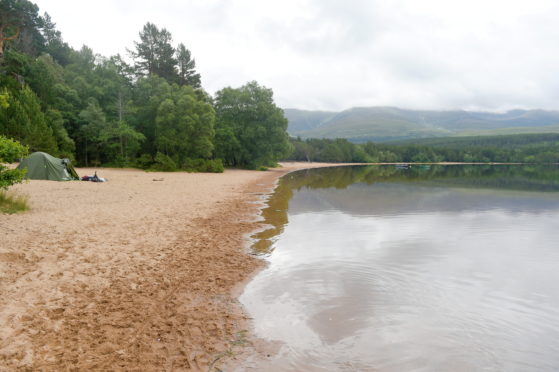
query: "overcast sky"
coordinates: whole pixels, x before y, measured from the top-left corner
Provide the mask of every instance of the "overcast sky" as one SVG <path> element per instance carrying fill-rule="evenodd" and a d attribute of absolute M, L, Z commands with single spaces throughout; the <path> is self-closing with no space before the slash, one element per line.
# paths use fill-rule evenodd
<path fill-rule="evenodd" d="M 132 48 L 143 25 L 148 21 L 171 31 L 175 45 L 182 42 L 191 50 L 202 78 L 203 87 L 212 94 L 225 86 L 237 87 L 252 80 L 273 89 L 277 105 L 286 108 L 339 110 L 356 106 L 386 105 L 420 109 L 476 109 L 498 111 L 514 108 L 532 108 L 559 109 L 559 1 L 553 0 L 344 0 L 158 0 L 103 0 L 87 1 L 65 0 L 35 0 L 41 11 L 49 13 L 66 41 L 76 49 L 85 44 L 101 55 L 126 54 L 125 48 Z"/>

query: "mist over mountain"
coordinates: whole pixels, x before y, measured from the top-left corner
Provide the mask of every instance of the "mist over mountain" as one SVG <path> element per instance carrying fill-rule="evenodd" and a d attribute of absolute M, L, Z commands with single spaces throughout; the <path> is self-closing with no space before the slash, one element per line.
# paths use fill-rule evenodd
<path fill-rule="evenodd" d="M 289 121 L 288 131 L 290 135 L 305 138 L 345 138 L 355 142 L 363 142 L 370 141 L 383 142 L 406 139 L 474 135 L 487 135 L 533 133 L 559 133 L 559 111 L 531 110 L 513 110 L 503 113 L 498 113 L 456 110 L 451 111 L 417 110 L 402 109 L 394 107 L 357 107 L 338 112 L 300 110 L 296 109 L 284 109 L 285 116 Z"/>

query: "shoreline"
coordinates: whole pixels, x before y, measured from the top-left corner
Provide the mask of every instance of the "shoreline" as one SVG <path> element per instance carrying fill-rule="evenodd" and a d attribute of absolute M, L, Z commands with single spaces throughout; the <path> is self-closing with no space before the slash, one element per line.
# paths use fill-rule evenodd
<path fill-rule="evenodd" d="M 309 168 L 348 165 L 321 163 L 284 163 L 283 167 L 265 171 L 228 170 L 223 174 L 147 173 L 139 170 L 100 168 L 97 173 L 109 179 L 108 183 L 35 181 L 13 187 L 14 191 L 29 195 L 32 211 L 15 215 L 0 215 L 0 289 L 4 295 L 0 300 L 0 369 L 55 370 L 206 370 L 217 363 L 238 361 L 251 336 L 249 320 L 237 298 L 246 284 L 266 262 L 247 253 L 248 235 L 260 227 L 259 212 L 265 205 L 265 199 L 275 188 L 280 177 L 292 171 Z M 78 169 L 79 175 L 93 173 L 93 169 Z"/>
<path fill-rule="evenodd" d="M 255 208 L 247 216 L 253 225 L 252 229 L 246 231 L 243 235 L 242 253 L 257 262 L 256 267 L 230 289 L 230 293 L 238 307 L 238 313 L 242 319 L 243 330 L 241 336 L 233 340 L 234 346 L 227 355 L 220 356 L 212 362 L 207 371 L 239 371 L 244 367 L 251 368 L 245 364 L 258 362 L 279 352 L 281 343 L 259 339 L 254 333 L 253 324 L 244 307 L 238 300 L 248 283 L 269 264 L 260 256 L 252 254 L 251 249 L 252 244 L 258 240 L 251 237 L 260 231 L 264 230 L 268 227 L 261 216 L 262 210 L 267 207 L 268 199 L 275 191 L 281 178 L 293 172 L 307 169 L 362 165 L 358 163 L 325 163 L 315 162 L 311 163 L 301 162 L 281 162 L 282 168 L 274 168 L 267 170 L 276 173 L 265 182 L 257 183 L 257 190 L 251 193 L 257 195 L 258 199 L 247 202 Z"/>

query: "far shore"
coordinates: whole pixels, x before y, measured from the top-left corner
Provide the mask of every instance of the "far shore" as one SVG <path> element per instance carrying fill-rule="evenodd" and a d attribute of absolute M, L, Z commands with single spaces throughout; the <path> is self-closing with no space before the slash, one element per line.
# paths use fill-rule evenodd
<path fill-rule="evenodd" d="M 97 174 L 109 180 L 105 183 L 77 182 L 30 181 L 12 188 L 14 192 L 29 196 L 31 211 L 13 215 L 0 214 L 0 365 L 0 370 L 206 370 L 221 363 L 234 363 L 245 350 L 251 325 L 236 298 L 241 287 L 264 262 L 247 253 L 247 234 L 259 227 L 256 216 L 263 203 L 256 203 L 273 190 L 279 177 L 294 170 L 348 164 L 304 163 L 292 162 L 268 171 L 227 170 L 222 174 L 207 174 L 146 172 L 134 169 L 78 168 L 78 175 Z"/>

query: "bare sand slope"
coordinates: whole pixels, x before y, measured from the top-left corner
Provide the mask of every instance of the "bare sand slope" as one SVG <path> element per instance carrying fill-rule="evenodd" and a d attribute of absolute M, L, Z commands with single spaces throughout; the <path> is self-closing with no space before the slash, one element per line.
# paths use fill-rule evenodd
<path fill-rule="evenodd" d="M 248 324 L 231 290 L 247 279 L 263 262 L 245 253 L 246 234 L 259 226 L 254 220 L 260 195 L 271 190 L 279 176 L 293 169 L 321 166 L 325 164 L 286 163 L 284 167 L 266 172 L 229 170 L 222 174 L 148 173 L 139 170 L 101 169 L 98 176 L 109 178 L 108 183 L 35 181 L 14 187 L 18 192 L 29 195 L 32 211 L 17 215 L 0 215 L 0 371 L 9 370 L 136 370 L 141 371 L 178 370 L 205 370 L 225 356 L 230 356 L 235 344 L 241 344 Z M 80 175 L 93 173 L 92 169 L 77 169 Z"/>

